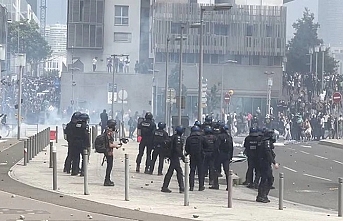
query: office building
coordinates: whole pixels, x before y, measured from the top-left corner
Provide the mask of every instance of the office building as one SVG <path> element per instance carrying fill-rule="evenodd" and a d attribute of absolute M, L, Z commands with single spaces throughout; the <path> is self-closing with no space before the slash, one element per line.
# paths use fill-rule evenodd
<path fill-rule="evenodd" d="M 53 25 L 47 25 L 46 28 L 45 35 L 46 33 L 45 38 L 51 47 L 52 51 L 52 57 L 47 61 L 45 66 L 45 70 L 48 71 L 56 70 L 60 72 L 62 71 L 63 63 L 66 63 L 66 59 L 67 55 L 66 51 L 67 39 L 67 25 L 59 24 L 55 24 Z"/>

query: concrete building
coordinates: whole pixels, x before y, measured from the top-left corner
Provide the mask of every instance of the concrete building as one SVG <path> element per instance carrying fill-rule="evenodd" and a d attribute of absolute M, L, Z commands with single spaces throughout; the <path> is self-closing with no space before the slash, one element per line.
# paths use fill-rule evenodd
<path fill-rule="evenodd" d="M 26 0 L 0 0 L 0 4 L 6 7 L 9 14 L 8 19 L 14 21 L 19 21 L 22 19 L 34 20 L 39 26 L 39 20 L 35 11 L 31 6 Z M 35 3 L 33 7 L 36 7 Z"/>
<path fill-rule="evenodd" d="M 229 90 L 234 90 L 234 95 L 231 100 L 230 110 L 240 112 L 254 112 L 258 107 L 264 112 L 266 111 L 267 77 L 264 72 L 274 72 L 273 78 L 274 80 L 272 90 L 273 103 L 280 97 L 281 79 L 283 70 L 282 65 L 285 54 L 286 38 L 286 8 L 282 6 L 271 5 L 234 5 L 230 11 L 220 12 L 209 12 L 204 14 L 204 56 L 203 75 L 207 80 L 208 90 L 215 85 L 220 86 L 223 73 L 223 94 Z M 163 101 L 164 82 L 165 76 L 166 44 L 168 37 L 172 39 L 180 33 L 181 22 L 190 24 L 199 22 L 199 4 L 167 3 L 156 3 L 154 25 L 154 36 L 156 48 L 156 69 L 161 70 L 157 75 L 158 101 Z M 196 116 L 197 106 L 199 46 L 199 31 L 195 29 L 185 29 L 184 34 L 188 39 L 184 41 L 183 60 L 183 82 L 187 89 L 187 98 L 185 114 L 192 114 Z M 174 68 L 179 62 L 179 43 L 171 40 L 169 47 L 170 69 Z M 222 64 L 228 60 L 238 61 L 236 64 Z M 157 110 L 162 110 L 163 102 L 159 102 Z"/>
<path fill-rule="evenodd" d="M 60 72 L 62 71 L 63 63 L 64 65 L 66 63 L 67 53 L 66 47 L 67 43 L 67 25 L 59 24 L 56 24 L 52 25 L 47 25 L 46 28 L 45 34 L 46 34 L 45 38 L 51 47 L 52 51 L 52 58 L 47 61 L 45 67 L 45 71 L 51 71 L 56 70 Z"/>
<path fill-rule="evenodd" d="M 319 0 L 318 11 L 319 16 L 318 17 L 318 21 L 320 25 L 319 32 L 319 37 L 323 39 L 326 44 L 331 47 L 331 51 L 339 62 L 340 67 L 338 68 L 339 73 L 343 74 L 343 37 L 342 39 L 343 33 L 343 1 L 339 0 Z"/>

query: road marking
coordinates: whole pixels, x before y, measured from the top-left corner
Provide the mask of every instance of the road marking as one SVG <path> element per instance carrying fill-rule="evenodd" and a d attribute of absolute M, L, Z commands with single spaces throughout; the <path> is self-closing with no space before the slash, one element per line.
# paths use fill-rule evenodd
<path fill-rule="evenodd" d="M 313 148 L 311 146 L 305 145 L 301 145 L 301 147 L 309 148 Z"/>
<path fill-rule="evenodd" d="M 339 161 L 335 160 L 332 161 L 335 162 L 339 164 L 343 165 L 343 163 Z"/>
<path fill-rule="evenodd" d="M 294 148 L 290 148 L 290 147 L 287 149 L 294 150 L 296 150 Z"/>
<path fill-rule="evenodd" d="M 312 175 L 304 173 L 303 175 L 306 176 L 319 179 L 327 181 L 330 181 L 331 183 L 332 180 L 325 178 Z"/>
<path fill-rule="evenodd" d="M 278 143 L 274 143 L 274 146 L 285 146 L 285 144 L 283 143 L 276 142 Z"/>
<path fill-rule="evenodd" d="M 284 166 L 283 167 L 283 168 L 296 173 L 297 171 L 288 167 Z"/>
<path fill-rule="evenodd" d="M 310 153 L 303 151 L 299 151 L 302 153 L 306 154 L 310 154 Z"/>
<path fill-rule="evenodd" d="M 327 160 L 328 158 L 321 156 L 317 155 L 313 155 L 318 158 L 325 159 Z"/>
<path fill-rule="evenodd" d="M 297 190 L 294 192 L 305 193 L 317 193 L 320 191 L 308 190 Z"/>

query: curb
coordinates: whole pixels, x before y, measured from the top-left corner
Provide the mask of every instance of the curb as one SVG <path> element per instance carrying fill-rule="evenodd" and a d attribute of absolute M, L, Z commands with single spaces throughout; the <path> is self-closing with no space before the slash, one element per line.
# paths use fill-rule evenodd
<path fill-rule="evenodd" d="M 336 143 L 331 141 L 323 140 L 318 142 L 321 146 L 322 145 L 329 146 L 337 148 L 343 149 L 343 144 Z"/>

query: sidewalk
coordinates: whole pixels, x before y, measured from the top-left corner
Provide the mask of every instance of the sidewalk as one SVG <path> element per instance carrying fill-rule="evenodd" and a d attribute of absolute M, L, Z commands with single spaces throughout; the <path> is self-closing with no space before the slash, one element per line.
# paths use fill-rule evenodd
<path fill-rule="evenodd" d="M 175 173 L 169 187 L 173 192 L 170 194 L 160 192 L 164 176 L 156 176 L 157 170 L 154 175 L 149 175 L 141 173 L 135 173 L 135 159 L 138 149 L 138 143 L 130 140 L 129 144 L 123 146 L 123 149 L 115 150 L 115 160 L 112 179 L 115 183 L 115 187 L 104 187 L 103 184 L 106 165 L 101 167 L 102 155 L 93 152 L 90 157 L 89 172 L 89 189 L 90 195 L 83 195 L 83 177 L 73 177 L 62 172 L 64 160 L 67 150 L 67 143 L 63 140 L 59 140 L 59 144 L 53 144 L 57 146 L 58 167 L 58 179 L 59 193 L 96 202 L 103 203 L 119 207 L 143 211 L 147 212 L 197 220 L 222 221 L 232 220 L 237 221 L 265 220 L 276 221 L 274 220 L 283 221 L 309 220 L 313 221 L 332 220 L 339 220 L 336 212 L 289 202 L 284 202 L 284 211 L 278 210 L 278 199 L 270 197 L 271 203 L 267 204 L 255 203 L 256 192 L 241 186 L 235 186 L 233 190 L 233 208 L 227 208 L 227 193 L 223 184 L 218 191 L 206 189 L 202 192 L 195 191 L 190 193 L 190 206 L 183 206 L 183 194 L 178 194 L 178 188 Z M 52 169 L 49 169 L 49 154 L 43 151 L 26 166 L 22 166 L 22 161 L 13 167 L 10 173 L 12 178 L 32 186 L 48 190 L 52 190 Z M 124 154 L 129 153 L 130 163 L 130 201 L 124 201 Z M 166 172 L 168 164 L 165 164 L 164 173 Z M 198 187 L 196 183 L 195 190 Z M 144 167 L 144 163 L 140 166 Z M 145 162 L 144 157 L 142 162 Z"/>
<path fill-rule="evenodd" d="M 319 141 L 319 144 L 329 146 L 343 149 L 343 139 L 326 139 Z"/>

